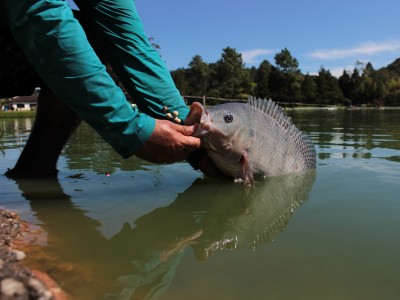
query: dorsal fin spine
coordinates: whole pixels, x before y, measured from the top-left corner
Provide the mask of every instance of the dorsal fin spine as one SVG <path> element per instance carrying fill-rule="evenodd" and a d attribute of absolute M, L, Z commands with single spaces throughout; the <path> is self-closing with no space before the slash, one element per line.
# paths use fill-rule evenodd
<path fill-rule="evenodd" d="M 258 99 L 254 97 L 249 97 L 247 104 L 256 108 L 260 110 L 271 118 L 280 126 L 286 131 L 288 135 L 286 138 L 290 137 L 301 151 L 302 154 L 308 167 L 315 167 L 316 160 L 315 159 L 316 154 L 315 149 L 309 136 L 305 134 L 296 127 L 292 120 L 281 107 L 270 99 Z"/>

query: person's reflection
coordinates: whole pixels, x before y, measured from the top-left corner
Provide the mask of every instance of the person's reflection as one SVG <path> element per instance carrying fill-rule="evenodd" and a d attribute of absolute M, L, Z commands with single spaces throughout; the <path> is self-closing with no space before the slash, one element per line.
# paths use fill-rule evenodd
<path fill-rule="evenodd" d="M 171 282 L 178 264 L 185 248 L 190 245 L 199 260 L 204 260 L 211 254 L 224 249 L 233 249 L 243 246 L 254 248 L 272 239 L 285 228 L 295 209 L 305 201 L 315 179 L 315 172 L 275 178 L 257 184 L 255 188 L 247 189 L 233 183 L 202 179 L 198 179 L 184 192 L 178 195 L 175 201 L 166 207 L 161 207 L 137 219 L 133 228 L 127 222 L 117 235 L 108 240 L 98 231 L 99 223 L 85 215 L 85 211 L 73 206 L 69 196 L 65 194 L 57 180 L 17 180 L 23 195 L 30 203 L 48 234 L 49 243 L 47 252 L 56 253 L 60 260 L 87 269 L 83 275 L 94 278 L 80 278 L 82 285 L 81 290 L 74 281 L 73 294 L 80 298 L 85 294 L 94 299 L 107 294 L 108 298 L 129 299 L 151 299 L 165 292 Z M 70 287 L 66 286 L 67 292 Z"/>
<path fill-rule="evenodd" d="M 23 195 L 30 203 L 32 209 L 42 224 L 42 228 L 47 232 L 48 244 L 43 250 L 57 266 L 48 266 L 48 272 L 75 298 L 101 299 L 107 294 L 109 298 L 119 298 L 150 299 L 162 293 L 170 284 L 185 247 L 191 243 L 202 234 L 202 230 L 187 210 L 177 210 L 166 207 L 157 209 L 137 219 L 133 229 L 127 222 L 118 234 L 109 240 L 104 237 L 98 229 L 101 224 L 87 216 L 84 211 L 73 205 L 71 199 L 62 189 L 57 179 L 17 179 L 16 181 Z M 76 271 L 65 275 L 68 266 Z"/>
<path fill-rule="evenodd" d="M 69 196 L 64 193 L 57 179 L 50 178 L 48 179 L 17 179 L 16 181 L 24 197 L 29 201 L 33 212 L 35 212 L 37 217 L 42 223 L 42 228 L 47 232 L 47 246 L 43 249 L 45 256 L 37 258 L 43 265 L 38 268 L 45 268 L 48 273 L 61 283 L 63 288 L 70 292 L 69 288 L 73 285 L 74 289 L 72 296 L 77 297 L 91 292 L 86 289 L 85 284 L 91 281 L 91 276 L 97 272 L 92 269 L 94 267 L 93 258 L 97 256 L 107 244 L 107 239 L 96 229 L 102 224 L 86 216 L 84 211 L 73 205 Z M 81 274 L 81 278 L 75 278 Z"/>

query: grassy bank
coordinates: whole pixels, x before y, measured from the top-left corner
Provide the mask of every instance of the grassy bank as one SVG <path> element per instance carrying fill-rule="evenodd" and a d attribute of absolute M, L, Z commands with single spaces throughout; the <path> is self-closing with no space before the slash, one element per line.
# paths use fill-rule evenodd
<path fill-rule="evenodd" d="M 28 117 L 34 117 L 36 113 L 36 111 L 0 111 L 0 118 L 11 118 Z"/>

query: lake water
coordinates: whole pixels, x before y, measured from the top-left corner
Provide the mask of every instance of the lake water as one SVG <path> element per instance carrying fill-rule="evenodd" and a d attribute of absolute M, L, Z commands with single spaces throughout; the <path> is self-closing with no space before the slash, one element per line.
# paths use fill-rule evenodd
<path fill-rule="evenodd" d="M 364 109 L 359 110 L 304 110 L 288 111 L 299 128 L 309 133 L 318 154 L 316 172 L 270 179 L 256 184 L 256 188 L 248 189 L 232 182 L 207 179 L 184 163 L 158 166 L 135 158 L 122 160 L 86 125 L 82 125 L 68 143 L 59 162 L 60 173 L 57 180 L 9 180 L 0 175 L 0 207 L 16 211 L 26 220 L 34 224 L 39 233 L 28 262 L 33 266 L 49 273 L 74 299 L 220 299 L 281 299 L 331 299 L 400 300 L 400 109 Z M 0 173 L 14 166 L 32 126 L 32 119 L 19 119 L 0 119 L 3 134 L 0 141 Z"/>

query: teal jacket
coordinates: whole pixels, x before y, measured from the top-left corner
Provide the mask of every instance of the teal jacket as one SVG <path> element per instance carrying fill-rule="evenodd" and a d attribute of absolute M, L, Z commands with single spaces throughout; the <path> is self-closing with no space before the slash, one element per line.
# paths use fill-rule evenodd
<path fill-rule="evenodd" d="M 74 17 L 66 1 L 56 0 L 0 0 L 0 8 L 1 20 L 5 21 L 13 34 L 15 39 L 39 75 L 54 93 L 94 129 L 123 157 L 129 157 L 142 147 L 152 134 L 155 124 L 154 118 L 165 118 L 164 106 L 171 111 L 178 111 L 180 118 L 184 119 L 189 111 L 173 82 L 170 74 L 159 54 L 150 44 L 145 34 L 133 0 L 75 0 L 82 13 L 90 22 L 95 32 L 96 44 L 102 45 L 102 49 L 126 89 L 140 109 L 132 108 L 119 87 L 115 84 L 89 43 L 79 22 Z"/>

